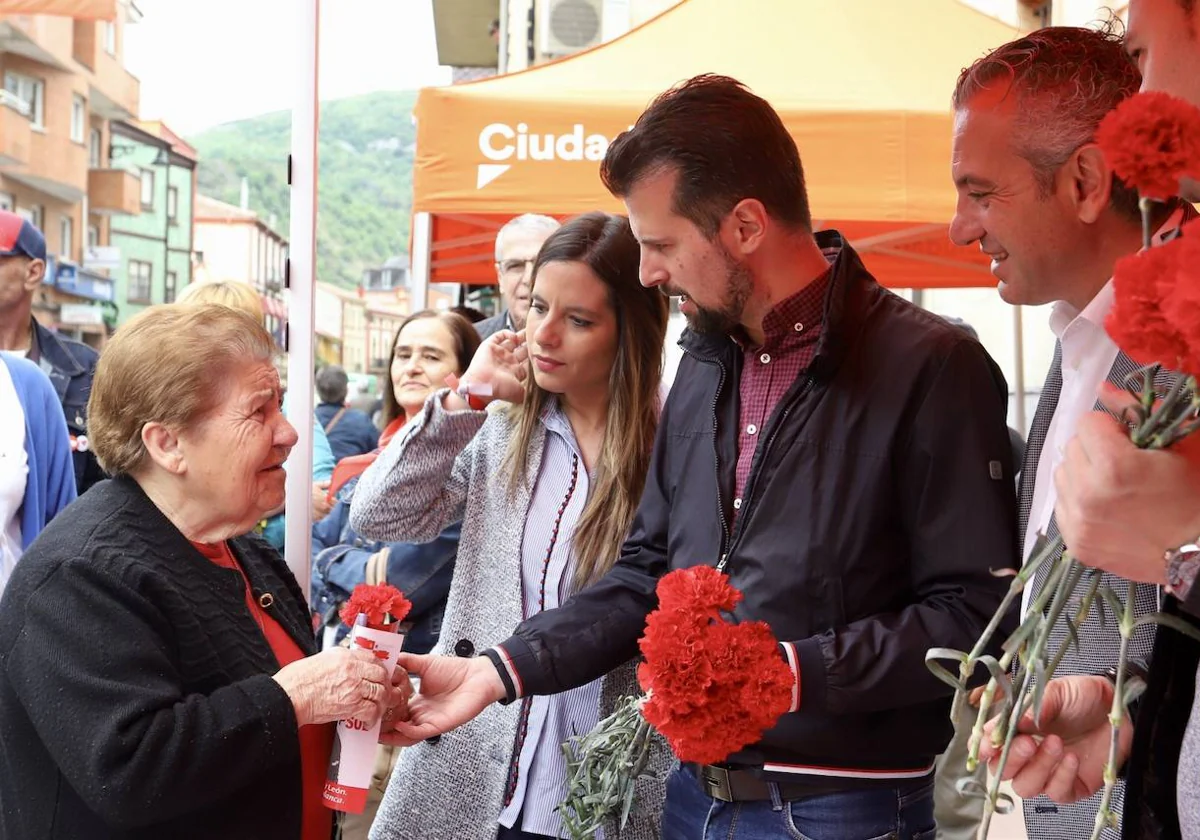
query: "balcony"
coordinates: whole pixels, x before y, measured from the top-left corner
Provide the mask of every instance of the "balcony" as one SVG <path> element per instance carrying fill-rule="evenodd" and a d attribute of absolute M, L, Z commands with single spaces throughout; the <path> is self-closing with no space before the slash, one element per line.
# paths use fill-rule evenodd
<path fill-rule="evenodd" d="M 94 51 L 94 60 L 95 64 L 89 84 L 89 106 L 91 111 L 109 120 L 131 120 L 137 117 L 139 108 L 140 88 L 140 81 L 125 69 L 119 60 L 99 46 Z"/>
<path fill-rule="evenodd" d="M 2 106 L 0 110 L 0 165 L 9 166 L 25 164 L 29 161 L 32 130 L 30 120 L 11 106 Z"/>
<path fill-rule="evenodd" d="M 16 54 L 61 71 L 71 71 L 72 45 L 74 25 L 70 18 L 50 15 L 18 15 L 5 15 L 0 21 L 0 52 Z"/>
<path fill-rule="evenodd" d="M 140 190 L 140 181 L 134 174 L 122 169 L 90 169 L 88 173 L 88 186 L 89 212 L 99 215 L 137 215 L 141 213 Z"/>
<path fill-rule="evenodd" d="M 86 193 L 88 185 L 87 149 L 81 144 L 73 142 L 65 137 L 35 130 L 31 130 L 27 165 L 19 169 L 5 170 L 5 176 L 62 201 L 72 203 L 80 201 Z"/>

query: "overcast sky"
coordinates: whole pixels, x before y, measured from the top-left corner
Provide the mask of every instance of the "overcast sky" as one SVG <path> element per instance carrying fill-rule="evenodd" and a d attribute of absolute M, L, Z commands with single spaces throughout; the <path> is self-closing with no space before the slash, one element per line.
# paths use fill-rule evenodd
<path fill-rule="evenodd" d="M 144 20 L 126 28 L 126 65 L 141 81 L 141 118 L 162 120 L 183 136 L 222 123 L 290 107 L 295 95 L 297 11 L 308 0 L 137 0 Z M 338 98 L 380 90 L 399 90 L 448 83 L 450 70 L 437 65 L 430 0 L 326 0 L 322 3 L 320 45 L 320 92 L 323 99 Z"/>

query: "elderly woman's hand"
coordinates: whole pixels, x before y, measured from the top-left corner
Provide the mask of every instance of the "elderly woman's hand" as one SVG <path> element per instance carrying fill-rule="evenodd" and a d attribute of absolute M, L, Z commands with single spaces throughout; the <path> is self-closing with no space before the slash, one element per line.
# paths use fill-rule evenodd
<path fill-rule="evenodd" d="M 378 720 L 389 707 L 394 706 L 396 689 L 383 664 L 371 651 L 337 648 L 327 650 L 285 666 L 273 676 L 292 701 L 298 725 L 319 724 L 352 718 L 371 724 Z"/>
<path fill-rule="evenodd" d="M 389 695 L 388 707 L 383 716 L 381 731 L 381 736 L 395 731 L 396 723 L 409 721 L 408 701 L 415 691 L 407 671 L 402 666 L 396 665 L 392 680 L 392 688 Z"/>

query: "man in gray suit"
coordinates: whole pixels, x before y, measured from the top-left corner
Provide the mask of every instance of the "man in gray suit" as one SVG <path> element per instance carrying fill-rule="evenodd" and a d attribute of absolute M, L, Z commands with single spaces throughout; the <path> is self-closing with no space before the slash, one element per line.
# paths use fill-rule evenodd
<path fill-rule="evenodd" d="M 1054 473 L 1081 417 L 1095 407 L 1098 388 L 1105 380 L 1119 384 L 1139 366 L 1120 353 L 1103 326 L 1113 300 L 1111 278 L 1116 259 L 1139 250 L 1142 240 L 1137 194 L 1116 179 L 1092 138 L 1105 113 L 1140 88 L 1140 75 L 1113 32 L 1057 26 L 1040 30 L 1000 47 L 962 72 L 954 93 L 955 120 L 952 171 L 959 198 L 950 233 L 957 245 L 977 244 L 991 258 L 1001 297 L 1013 305 L 1053 304 L 1049 325 L 1059 341 L 1029 434 L 1019 482 L 1019 525 L 1026 558 L 1040 534 L 1056 533 Z M 1024 800 L 1026 830 L 1032 840 L 1083 840 L 1091 835 L 1099 802 L 1098 795 L 1066 806 L 1037 795 L 1041 789 L 1019 774 L 1013 780 L 1014 789 Z M 1120 639 L 1113 621 L 1103 627 L 1093 614 L 1081 635 L 1082 643 L 1069 651 L 1057 673 L 1087 675 L 1093 689 L 1111 698 L 1113 687 L 1104 670 L 1117 664 Z M 1153 625 L 1140 628 L 1131 641 L 1131 657 L 1148 662 L 1154 638 Z M 1161 237 L 1179 225 L 1183 211 L 1176 205 L 1164 205 L 1155 223 Z M 1146 585 L 1135 599 L 1138 616 L 1157 610 L 1157 591 Z M 1045 583 L 1044 566 L 1024 593 L 1023 613 Z M 1119 840 L 1120 827 L 1106 827 L 1102 838 Z M 1068 632 L 1059 626 L 1050 643 L 1055 649 Z M 1116 791 L 1112 810 L 1120 814 L 1123 784 Z"/>
<path fill-rule="evenodd" d="M 501 313 L 474 324 L 478 333 L 483 340 L 502 329 L 523 331 L 530 304 L 530 290 L 533 262 L 542 244 L 559 226 L 559 222 L 549 216 L 525 214 L 508 221 L 498 232 L 495 244 L 495 263 L 503 307 Z"/>

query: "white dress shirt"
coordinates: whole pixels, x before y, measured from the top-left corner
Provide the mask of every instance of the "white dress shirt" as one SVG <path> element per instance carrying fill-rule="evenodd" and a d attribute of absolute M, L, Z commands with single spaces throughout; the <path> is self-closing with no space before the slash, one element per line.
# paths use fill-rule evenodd
<path fill-rule="evenodd" d="M 1062 388 L 1037 465 L 1032 502 L 1024 543 L 1024 557 L 1029 558 L 1039 533 L 1046 533 L 1057 499 L 1053 478 L 1055 469 L 1061 464 L 1066 446 L 1075 433 L 1080 419 L 1095 406 L 1100 385 L 1106 381 L 1119 352 L 1118 348 L 1105 330 L 1104 322 L 1113 304 L 1113 289 L 1111 279 L 1081 312 L 1064 301 L 1054 303 L 1049 321 L 1051 329 L 1062 345 Z M 1033 587 L 1024 589 L 1022 600 L 1022 615 L 1028 610 Z"/>

